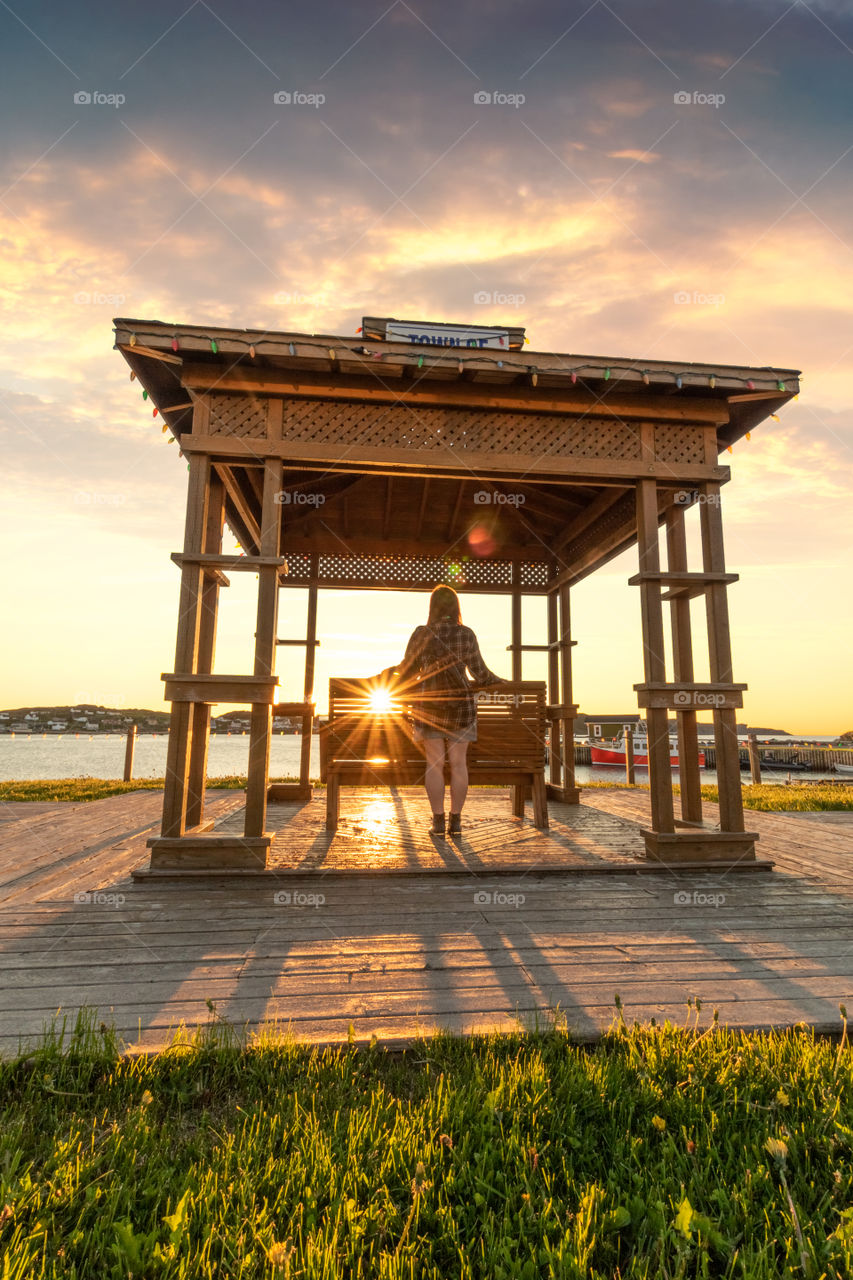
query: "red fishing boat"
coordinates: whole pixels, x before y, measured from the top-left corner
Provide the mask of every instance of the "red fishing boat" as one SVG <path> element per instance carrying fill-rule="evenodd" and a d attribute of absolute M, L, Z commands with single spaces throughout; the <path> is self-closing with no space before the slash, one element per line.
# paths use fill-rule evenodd
<path fill-rule="evenodd" d="M 591 757 L 592 766 L 601 765 L 625 766 L 625 735 L 624 730 L 617 739 L 590 741 Z M 639 721 L 633 736 L 634 762 L 637 767 L 648 767 L 648 747 L 647 728 L 644 721 Z M 677 737 L 671 736 L 669 741 L 670 749 L 670 763 L 672 768 L 679 768 Z M 705 766 L 705 753 L 700 749 L 698 755 L 700 769 Z"/>

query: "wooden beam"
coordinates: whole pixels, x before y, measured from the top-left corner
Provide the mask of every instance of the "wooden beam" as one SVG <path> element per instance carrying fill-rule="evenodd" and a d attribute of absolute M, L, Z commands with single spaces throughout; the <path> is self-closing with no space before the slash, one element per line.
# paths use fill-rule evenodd
<path fill-rule="evenodd" d="M 435 386 L 420 378 L 414 384 L 392 387 L 342 375 L 333 379 L 326 374 L 284 369 L 252 369 L 239 366 L 226 372 L 220 366 L 186 363 L 181 374 L 184 385 L 198 391 L 236 392 L 313 399 L 356 400 L 405 405 L 471 406 L 488 410 L 510 409 L 530 413 L 578 414 L 584 417 L 624 420 L 634 418 L 672 422 L 728 424 L 730 417 L 726 399 L 688 396 L 678 397 L 649 391 L 636 395 L 617 387 L 601 397 L 575 387 L 566 390 L 552 389 L 539 391 L 529 386 L 502 386 L 500 390 L 488 392 L 483 383 L 454 382 Z"/>
<path fill-rule="evenodd" d="M 265 836 L 271 726 L 271 706 L 267 703 L 255 703 L 251 711 L 248 771 L 244 835 L 251 838 Z M 273 677 L 275 664 L 278 603 L 278 570 L 275 565 L 259 568 L 257 616 L 255 643 L 254 673 L 256 677 Z M 265 460 L 259 554 L 273 558 L 280 556 L 281 538 L 281 505 L 275 500 L 282 488 L 282 465 L 275 457 Z"/>
<path fill-rule="evenodd" d="M 470 478 L 472 473 L 485 482 L 490 478 L 511 480 L 521 473 L 530 481 L 538 477 L 553 484 L 564 480 L 594 485 L 653 477 L 670 486 L 693 486 L 710 481 L 724 482 L 728 477 L 728 467 L 697 462 L 689 463 L 658 462 L 646 465 L 639 459 L 624 460 L 604 458 L 459 450 L 451 446 L 423 451 L 395 447 L 347 446 L 347 466 L 342 465 L 340 445 L 332 442 L 285 442 L 270 442 L 266 450 L 269 455 L 288 459 L 303 468 L 314 462 L 324 469 L 421 476 Z M 248 463 L 257 458 L 257 445 L 249 441 L 227 437 L 185 435 L 180 438 L 184 453 L 204 453 L 232 463 Z"/>
<path fill-rule="evenodd" d="M 628 491 L 627 487 L 603 491 L 594 501 L 569 524 L 565 530 L 553 543 L 553 550 L 559 551 L 569 544 L 615 505 Z"/>
<path fill-rule="evenodd" d="M 652 825 L 654 832 L 674 832 L 674 820 L 668 718 L 666 708 L 649 708 L 646 713 Z M 645 682 L 649 684 L 664 683 L 666 679 L 664 637 L 660 582 L 648 578 L 640 585 Z M 644 479 L 637 486 L 637 532 L 640 571 L 652 573 L 660 569 L 658 534 L 659 507 L 656 482 Z"/>
<path fill-rule="evenodd" d="M 679 775 L 682 818 L 686 821 L 702 822 L 702 811 L 698 743 L 697 712 L 695 707 L 676 711 L 680 768 Z M 670 599 L 670 617 L 672 640 L 674 681 L 690 683 L 694 680 L 694 669 L 689 595 Z M 667 551 L 667 566 L 670 573 L 687 574 L 688 560 L 684 514 L 684 507 L 674 504 L 668 510 L 666 521 Z"/>
<path fill-rule="evenodd" d="M 260 531 L 256 514 L 239 484 L 232 467 L 219 465 L 218 469 L 229 502 L 236 513 L 243 530 L 240 540 L 242 548 L 251 554 L 259 554 Z"/>

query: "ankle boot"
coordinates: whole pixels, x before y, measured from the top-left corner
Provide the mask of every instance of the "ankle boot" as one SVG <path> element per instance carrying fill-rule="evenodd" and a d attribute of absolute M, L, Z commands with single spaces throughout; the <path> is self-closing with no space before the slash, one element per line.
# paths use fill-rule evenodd
<path fill-rule="evenodd" d="M 461 813 L 456 813 L 450 812 L 448 834 L 453 835 L 461 835 Z"/>
<path fill-rule="evenodd" d="M 432 834 L 445 835 L 445 816 L 443 812 L 441 813 L 433 813 L 433 822 L 430 830 Z"/>

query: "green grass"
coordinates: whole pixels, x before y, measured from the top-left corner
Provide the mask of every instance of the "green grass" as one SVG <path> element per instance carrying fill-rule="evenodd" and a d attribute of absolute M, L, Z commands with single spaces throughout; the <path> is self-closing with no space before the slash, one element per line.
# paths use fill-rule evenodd
<path fill-rule="evenodd" d="M 812 783 L 808 784 L 742 784 L 743 805 L 747 809 L 772 812 L 799 811 L 853 811 L 853 786 L 833 783 Z M 701 785 L 702 798 L 717 804 L 719 797 L 718 786 L 711 784 Z M 625 782 L 588 782 L 580 784 L 582 790 L 599 788 L 628 787 Z M 631 784 L 630 789 L 649 791 L 649 784 Z M 680 795 L 680 786 L 674 783 L 673 792 Z"/>
<path fill-rule="evenodd" d="M 144 789 L 163 790 L 164 778 L 141 779 L 128 782 L 112 779 L 102 779 L 89 777 L 42 780 L 0 781 L 0 802 L 39 801 L 87 801 Z M 233 775 L 207 779 L 206 787 L 213 789 L 244 789 L 247 784 L 246 776 Z M 274 778 L 273 781 L 298 782 L 296 777 Z"/>
<path fill-rule="evenodd" d="M 783 785 L 743 785 L 742 791 L 745 808 L 766 811 L 853 811 L 853 787 L 844 784 L 820 783 Z M 0 782 L 0 803 L 16 801 L 86 801 L 143 789 L 162 789 L 164 779 L 144 779 L 127 783 L 117 780 L 90 778 L 62 779 Z M 209 779 L 206 786 L 215 789 L 245 789 L 247 781 L 245 776 L 235 775 Z M 622 788 L 628 786 L 624 782 L 596 781 L 581 784 L 581 790 Z M 718 788 L 714 785 L 703 785 L 701 791 L 704 799 L 718 802 Z M 649 791 L 648 784 L 633 784 L 633 789 Z M 297 782 L 297 777 L 283 777 L 272 781 Z M 676 783 L 673 789 L 677 795 L 680 789 Z M 324 785 L 314 780 L 315 787 Z"/>
<path fill-rule="evenodd" d="M 112 1035 L 84 1015 L 66 1042 L 55 1036 L 23 1059 L 0 1063 L 0 1251 L 3 1280 L 258 1277 L 436 1280 L 560 1277 L 632 1280 L 737 1277 L 746 1280 L 853 1276 L 853 1058 L 844 1038 L 836 1045 L 803 1030 L 755 1036 L 672 1027 L 615 1028 L 592 1049 L 580 1049 L 557 1028 L 538 1035 L 422 1040 L 402 1056 L 371 1049 L 315 1052 L 270 1034 L 247 1046 L 214 1016 L 209 1028 L 153 1057 L 123 1058 Z"/>

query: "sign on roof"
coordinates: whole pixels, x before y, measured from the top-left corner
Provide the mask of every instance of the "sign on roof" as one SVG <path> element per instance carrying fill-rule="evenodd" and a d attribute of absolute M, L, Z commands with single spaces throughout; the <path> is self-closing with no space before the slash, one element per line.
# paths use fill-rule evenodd
<path fill-rule="evenodd" d="M 451 348 L 474 349 L 521 350 L 524 340 L 524 329 L 515 327 L 497 327 L 449 324 L 445 323 L 366 318 L 362 322 L 363 336 L 369 339 L 402 342 L 418 345 L 442 346 Z"/>

